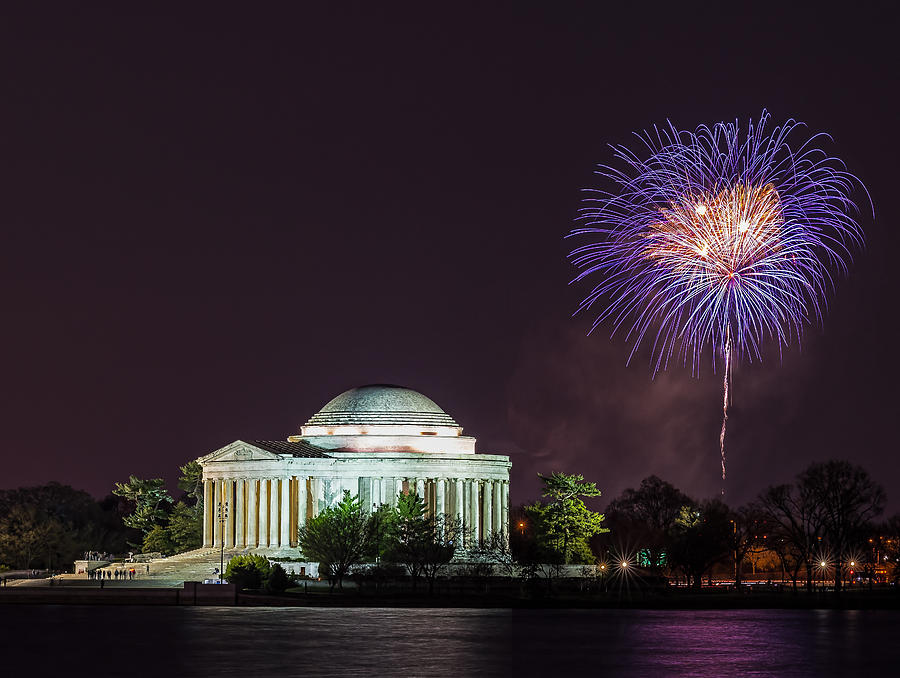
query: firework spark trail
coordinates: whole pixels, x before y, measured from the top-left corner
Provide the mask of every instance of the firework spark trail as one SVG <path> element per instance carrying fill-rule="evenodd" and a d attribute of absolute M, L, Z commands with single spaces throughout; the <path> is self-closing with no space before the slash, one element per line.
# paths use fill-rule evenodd
<path fill-rule="evenodd" d="M 706 355 L 715 371 L 719 355 L 725 358 L 723 421 L 720 439 L 723 480 L 725 476 L 725 444 L 730 382 L 734 366 L 744 358 L 761 360 L 766 343 L 777 344 L 778 353 L 801 338 L 805 325 L 821 322 L 827 293 L 833 289 L 835 273 L 846 273 L 852 251 L 863 244 L 863 232 L 852 215 L 857 209 L 850 195 L 862 183 L 837 159 L 829 156 L 815 143 L 828 135 L 815 134 L 794 145 L 792 136 L 804 125 L 792 120 L 768 130 L 769 114 L 765 112 L 742 131 L 737 122 L 700 126 L 694 132 L 677 129 L 673 124 L 638 134 L 645 156 L 620 145 L 611 147 L 620 166 L 601 165 L 597 173 L 613 185 L 611 190 L 591 190 L 570 237 L 587 238 L 587 242 L 571 250 L 570 257 L 578 271 L 573 283 L 591 279 L 593 286 L 578 308 L 579 313 L 597 308 L 591 332 L 607 320 L 631 345 L 629 364 L 642 344 L 649 344 L 653 377 L 677 356 L 690 363 L 696 377 Z"/>
<path fill-rule="evenodd" d="M 730 330 L 726 329 L 725 359 L 725 364 L 723 384 L 724 397 L 723 400 L 723 418 L 720 436 L 720 449 L 723 487 L 721 493 L 723 496 L 725 493 L 724 482 L 726 478 L 726 466 L 725 443 L 726 429 L 728 418 L 729 392 L 729 388 L 731 365 L 731 353 Z"/>

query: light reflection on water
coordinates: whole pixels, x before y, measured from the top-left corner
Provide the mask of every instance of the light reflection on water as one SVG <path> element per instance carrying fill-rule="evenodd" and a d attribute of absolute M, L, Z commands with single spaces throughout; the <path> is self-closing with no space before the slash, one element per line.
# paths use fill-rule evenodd
<path fill-rule="evenodd" d="M 0 637 L 5 661 L 33 668 L 25 675 L 108 676 L 363 676 L 554 676 L 569 672 L 592 675 L 665 678 L 671 676 L 815 676 L 892 675 L 900 663 L 900 612 L 795 610 L 675 611 L 615 610 L 516 610 L 344 608 L 275 608 L 0 606 Z"/>

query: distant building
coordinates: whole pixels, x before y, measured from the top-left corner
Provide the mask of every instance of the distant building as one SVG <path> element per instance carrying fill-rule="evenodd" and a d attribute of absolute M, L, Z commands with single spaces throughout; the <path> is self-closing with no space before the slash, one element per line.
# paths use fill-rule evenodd
<path fill-rule="evenodd" d="M 470 540 L 480 540 L 493 531 L 508 534 L 510 457 L 475 453 L 475 438 L 462 435 L 462 428 L 432 400 L 411 389 L 388 385 L 368 385 L 346 391 L 327 403 L 302 426 L 300 433 L 282 441 L 236 441 L 197 460 L 203 466 L 204 492 L 204 545 L 284 551 L 296 547 L 298 527 L 341 498 L 345 490 L 358 497 L 367 510 L 381 504 L 396 504 L 399 492 L 418 492 L 432 513 L 445 513 L 461 519 L 470 530 Z M 227 504 L 227 519 L 218 520 Z"/>

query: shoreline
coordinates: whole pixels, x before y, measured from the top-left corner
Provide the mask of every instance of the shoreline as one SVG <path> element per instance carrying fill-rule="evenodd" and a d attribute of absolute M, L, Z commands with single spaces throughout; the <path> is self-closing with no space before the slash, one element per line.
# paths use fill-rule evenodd
<path fill-rule="evenodd" d="M 523 598 L 488 594 L 436 595 L 400 593 L 394 594 L 372 594 L 352 592 L 316 593 L 289 592 L 278 595 L 250 592 L 237 593 L 232 587 L 216 587 L 212 590 L 204 590 L 199 594 L 189 588 L 89 588 L 85 587 L 23 588 L 0 590 L 0 607 L 7 605 L 200 606 L 258 607 L 427 608 L 534 609 L 624 609 L 671 610 L 810 609 L 879 610 L 900 610 L 900 595 L 896 592 L 849 591 L 839 595 L 803 592 L 735 594 L 731 592 L 699 592 L 596 594 L 577 596 L 563 594 L 545 597 Z"/>

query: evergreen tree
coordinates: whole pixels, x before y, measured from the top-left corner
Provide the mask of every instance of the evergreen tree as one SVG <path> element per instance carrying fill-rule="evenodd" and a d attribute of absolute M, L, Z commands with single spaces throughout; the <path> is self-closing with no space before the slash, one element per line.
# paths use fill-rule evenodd
<path fill-rule="evenodd" d="M 134 510 L 122 520 L 125 525 L 139 530 L 146 535 L 152 530 L 155 525 L 163 524 L 168 516 L 167 506 L 174 502 L 165 487 L 165 482 L 162 478 L 152 479 L 140 479 L 132 475 L 126 483 L 116 483 L 113 493 L 126 499 L 134 504 Z"/>
<path fill-rule="evenodd" d="M 181 474 L 177 482 L 178 488 L 184 492 L 191 499 L 187 502 L 189 505 L 200 506 L 202 515 L 203 497 L 203 490 L 202 467 L 197 461 L 192 461 L 187 464 L 179 467 Z"/>
<path fill-rule="evenodd" d="M 581 497 L 595 497 L 601 494 L 594 483 L 584 481 L 583 476 L 555 472 L 548 476 L 539 475 L 544 485 L 542 495 L 549 500 L 525 507 L 525 513 L 535 533 L 535 539 L 539 552 L 534 556 L 562 564 L 575 563 L 590 563 L 595 560 L 588 543 L 591 536 L 610 531 L 603 526 L 604 516 L 587 508 Z"/>
<path fill-rule="evenodd" d="M 174 553 L 180 553 L 199 548 L 202 544 L 202 505 L 197 504 L 190 506 L 180 501 L 175 505 L 169 518 L 167 528 L 170 540 L 174 549 Z"/>
<path fill-rule="evenodd" d="M 145 553 L 160 553 L 166 556 L 172 555 L 176 552 L 176 548 L 171 539 L 171 536 L 167 528 L 161 525 L 154 525 L 144 537 L 141 550 Z"/>

